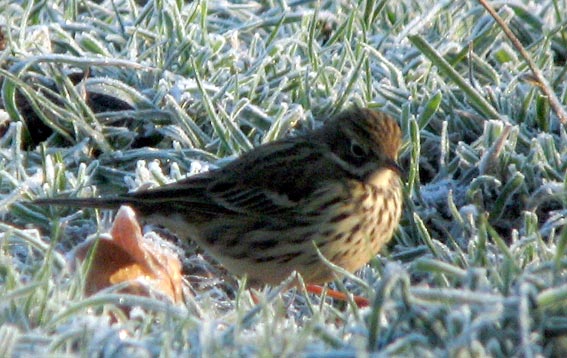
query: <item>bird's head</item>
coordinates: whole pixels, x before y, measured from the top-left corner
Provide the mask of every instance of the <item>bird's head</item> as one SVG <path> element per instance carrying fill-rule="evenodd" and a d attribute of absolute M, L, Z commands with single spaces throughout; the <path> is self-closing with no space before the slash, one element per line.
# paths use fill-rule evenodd
<path fill-rule="evenodd" d="M 386 180 L 393 174 L 399 177 L 403 175 L 402 170 L 397 163 L 398 154 L 402 139 L 400 127 L 394 119 L 383 113 L 364 108 L 356 107 L 341 113 L 323 126 L 321 130 L 321 135 L 326 144 L 330 147 L 335 159 L 342 168 L 361 180 L 372 182 Z"/>

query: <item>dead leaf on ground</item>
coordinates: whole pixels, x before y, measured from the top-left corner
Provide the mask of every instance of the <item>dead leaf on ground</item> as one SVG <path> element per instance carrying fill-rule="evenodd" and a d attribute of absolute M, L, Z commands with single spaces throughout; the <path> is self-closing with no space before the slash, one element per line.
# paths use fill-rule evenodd
<path fill-rule="evenodd" d="M 149 296 L 153 292 L 158 292 L 169 298 L 175 303 L 182 302 L 182 287 L 181 264 L 176 254 L 152 241 L 144 237 L 132 209 L 123 205 L 119 210 L 114 221 L 110 234 L 111 238 L 104 238 L 92 237 L 77 247 L 69 254 L 68 258 L 72 265 L 77 261 L 83 262 L 88 255 L 90 250 L 94 247 L 92 262 L 86 278 L 85 291 L 86 295 L 91 295 L 103 289 L 119 283 L 127 282 L 127 287 L 120 292 L 144 296 Z"/>

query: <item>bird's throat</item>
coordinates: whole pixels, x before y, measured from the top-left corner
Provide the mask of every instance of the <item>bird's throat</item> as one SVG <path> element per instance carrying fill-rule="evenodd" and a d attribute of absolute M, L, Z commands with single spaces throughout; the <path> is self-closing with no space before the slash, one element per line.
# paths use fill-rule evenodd
<path fill-rule="evenodd" d="M 390 187 L 398 183 L 400 178 L 398 174 L 392 170 L 388 168 L 381 168 L 375 171 L 374 171 L 367 176 L 365 180 L 366 184 L 372 185 L 379 188 L 385 188 Z"/>

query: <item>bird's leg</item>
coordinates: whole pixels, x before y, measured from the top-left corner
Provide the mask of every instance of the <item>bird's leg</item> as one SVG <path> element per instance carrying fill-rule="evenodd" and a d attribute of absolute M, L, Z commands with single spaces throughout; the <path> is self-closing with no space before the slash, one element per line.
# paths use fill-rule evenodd
<path fill-rule="evenodd" d="M 348 301 L 348 296 L 344 293 L 336 290 L 328 289 L 327 288 L 326 295 L 329 297 L 339 300 L 344 301 Z M 307 292 L 312 293 L 320 296 L 323 292 L 323 287 L 319 285 L 311 284 L 306 284 L 305 286 Z M 368 307 L 369 303 L 368 299 L 360 296 L 355 296 L 352 297 L 354 301 L 359 308 Z"/>

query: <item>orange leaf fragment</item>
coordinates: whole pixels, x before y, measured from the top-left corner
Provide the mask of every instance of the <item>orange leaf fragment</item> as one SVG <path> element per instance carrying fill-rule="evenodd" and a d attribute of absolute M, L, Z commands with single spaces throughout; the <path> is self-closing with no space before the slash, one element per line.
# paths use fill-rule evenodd
<path fill-rule="evenodd" d="M 127 287 L 121 291 L 126 293 L 144 296 L 149 296 L 152 291 L 161 293 L 177 303 L 182 301 L 182 287 L 181 264 L 177 255 L 170 250 L 143 236 L 140 226 L 136 220 L 134 211 L 130 207 L 122 206 L 116 216 L 110 233 L 111 239 L 93 237 L 76 247 L 70 254 L 69 258 L 72 264 L 77 260 L 84 261 L 95 243 L 91 266 L 86 278 L 85 293 L 91 295 L 103 289 L 119 283 L 128 282 Z"/>

